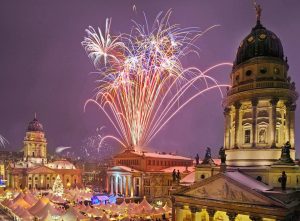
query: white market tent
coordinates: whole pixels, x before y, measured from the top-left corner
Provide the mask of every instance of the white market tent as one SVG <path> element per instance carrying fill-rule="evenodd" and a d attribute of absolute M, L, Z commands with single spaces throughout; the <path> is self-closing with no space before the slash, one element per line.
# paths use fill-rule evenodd
<path fill-rule="evenodd" d="M 110 219 L 105 215 L 102 217 L 103 218 L 99 220 L 103 221 L 110 221 Z"/>
<path fill-rule="evenodd" d="M 37 212 L 34 216 L 40 219 L 42 219 L 46 217 L 50 214 L 52 218 L 54 216 L 59 216 L 63 213 L 60 211 L 52 205 L 53 204 L 49 202 L 49 203 Z"/>
<path fill-rule="evenodd" d="M 24 197 L 24 193 L 22 192 L 20 192 L 13 200 L 14 202 L 18 200 L 18 199 L 22 199 Z"/>
<path fill-rule="evenodd" d="M 31 207 L 32 206 L 28 203 L 22 198 L 18 198 L 17 200 L 13 202 L 13 206 L 15 207 L 19 206 L 23 208 L 27 209 Z"/>
<path fill-rule="evenodd" d="M 57 203 L 62 204 L 66 202 L 61 196 L 53 195 L 52 194 L 49 198 L 49 200 L 55 203 Z"/>
<path fill-rule="evenodd" d="M 45 198 L 41 197 L 43 198 L 39 199 L 37 203 L 32 207 L 28 210 L 32 215 L 34 215 L 38 213 L 41 209 L 47 205 L 47 203 L 49 203 L 49 199 L 47 198 Z M 48 199 L 48 201 L 46 200 Z"/>
<path fill-rule="evenodd" d="M 34 216 L 33 216 L 25 209 L 18 206 L 15 210 L 12 211 L 15 215 L 19 217 L 22 221 L 27 221 L 27 220 L 29 221 L 34 220 Z"/>
<path fill-rule="evenodd" d="M 76 211 L 72 206 L 71 208 L 69 208 L 65 214 L 61 216 L 61 219 L 65 221 L 73 221 L 77 220 L 75 221 L 85 221 L 89 220 L 89 217 L 83 216 L 80 212 Z"/>
<path fill-rule="evenodd" d="M 24 200 L 32 206 L 36 204 L 38 200 L 34 195 L 29 192 L 27 192 L 23 197 Z"/>
<path fill-rule="evenodd" d="M 141 210 L 149 211 L 153 208 L 152 207 L 148 202 L 145 197 L 144 198 L 141 203 L 137 205 L 137 209 L 143 211 Z"/>

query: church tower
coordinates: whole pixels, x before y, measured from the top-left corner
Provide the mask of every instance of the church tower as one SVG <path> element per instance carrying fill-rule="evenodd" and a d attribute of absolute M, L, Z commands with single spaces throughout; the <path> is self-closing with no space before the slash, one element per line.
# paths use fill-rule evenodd
<path fill-rule="evenodd" d="M 281 157 L 281 148 L 288 140 L 291 145 L 290 155 L 292 159 L 295 159 L 295 115 L 296 102 L 298 95 L 295 89 L 295 85 L 288 74 L 288 61 L 284 54 L 281 42 L 277 35 L 263 26 L 260 20 L 261 8 L 256 6 L 257 14 L 257 20 L 256 24 L 240 44 L 237 52 L 232 71 L 230 75 L 232 87 L 227 91 L 227 95 L 223 102 L 225 119 L 224 146 L 226 150 L 227 158 L 227 165 L 232 166 L 240 166 L 271 165 Z"/>
<path fill-rule="evenodd" d="M 29 123 L 24 140 L 24 161 L 26 161 L 38 164 L 46 164 L 47 162 L 47 142 L 45 136 L 44 130 L 43 129 L 43 125 L 37 120 L 36 115 L 35 115 L 34 119 Z"/>

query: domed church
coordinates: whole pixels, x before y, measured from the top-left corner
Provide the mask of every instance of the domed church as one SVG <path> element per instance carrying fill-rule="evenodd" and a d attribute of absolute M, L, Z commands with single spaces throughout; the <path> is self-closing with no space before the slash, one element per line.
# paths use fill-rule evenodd
<path fill-rule="evenodd" d="M 59 160 L 52 162 L 48 162 L 47 155 L 47 142 L 42 124 L 40 123 L 35 115 L 34 119 L 29 123 L 24 140 L 23 145 L 24 156 L 22 161 L 16 162 L 11 162 L 8 166 L 7 171 L 7 175 L 8 187 L 24 189 L 24 188 L 31 189 L 51 189 L 58 174 L 60 176 L 65 187 L 68 188 L 82 185 L 82 177 L 81 170 L 76 168 L 72 163 L 66 160 Z"/>
<path fill-rule="evenodd" d="M 256 25 L 251 32 L 241 43 L 238 49 L 232 72 L 230 75 L 232 87 L 228 90 L 226 99 L 224 100 L 225 128 L 225 136 L 224 141 L 227 157 L 227 165 L 242 166 L 267 165 L 271 165 L 279 159 L 281 154 L 281 147 L 289 140 L 291 147 L 290 154 L 292 159 L 295 159 L 295 142 L 294 130 L 296 102 L 298 95 L 295 89 L 295 85 L 288 74 L 289 67 L 287 60 L 284 56 L 282 45 L 280 40 L 275 34 L 264 27 L 258 20 Z"/>
<path fill-rule="evenodd" d="M 208 147 L 204 160 L 195 167 L 194 179 L 181 181 L 186 185 L 178 189 L 172 194 L 173 214 L 173 220 L 210 221 L 216 220 L 231 221 L 271 221 L 284 220 L 295 221 L 300 220 L 300 173 L 299 162 L 295 161 L 295 112 L 298 95 L 295 89 L 295 85 L 288 73 L 289 67 L 281 42 L 277 35 L 263 26 L 260 19 L 261 9 L 259 5 L 255 4 L 257 15 L 256 24 L 242 41 L 239 46 L 230 76 L 231 85 L 223 102 L 225 122 L 224 139 L 224 147 L 220 148 L 219 154 L 222 162 L 220 166 L 214 163 Z"/>

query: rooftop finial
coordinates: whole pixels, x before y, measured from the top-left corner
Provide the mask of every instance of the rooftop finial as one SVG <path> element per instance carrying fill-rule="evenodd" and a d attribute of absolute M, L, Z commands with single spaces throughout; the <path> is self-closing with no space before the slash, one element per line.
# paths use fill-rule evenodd
<path fill-rule="evenodd" d="M 34 119 L 37 119 L 36 112 L 34 114 Z"/>
<path fill-rule="evenodd" d="M 253 0 L 253 2 L 256 12 L 256 16 L 257 22 L 260 22 L 261 15 L 262 9 L 260 5 L 258 4 L 257 4 L 256 0 Z"/>

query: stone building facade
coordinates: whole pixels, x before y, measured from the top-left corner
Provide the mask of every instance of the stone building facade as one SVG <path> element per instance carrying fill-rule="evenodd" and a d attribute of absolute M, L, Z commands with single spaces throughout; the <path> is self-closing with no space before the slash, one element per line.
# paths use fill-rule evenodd
<path fill-rule="evenodd" d="M 48 162 L 47 155 L 47 142 L 43 128 L 42 124 L 37 120 L 36 115 L 35 118 L 29 123 L 24 140 L 24 153 L 23 160 L 9 162 L 6 169 L 7 179 L 7 186 L 11 188 L 32 189 L 32 188 L 39 189 L 51 189 L 55 180 L 58 175 L 60 176 L 65 187 L 66 188 L 71 188 L 75 186 L 82 186 L 82 177 L 81 170 L 76 168 L 72 163 L 68 161 L 63 159 L 52 162 Z"/>
<path fill-rule="evenodd" d="M 194 170 L 193 163 L 193 159 L 176 155 L 163 153 L 157 153 L 139 152 L 131 150 L 126 150 L 126 151 L 115 156 L 114 157 L 114 166 L 108 169 L 107 184 L 108 192 L 123 195 L 129 198 L 141 198 L 146 196 L 148 200 L 165 200 L 169 198 L 171 189 L 174 184 L 172 175 L 174 170 L 178 173 L 178 169 L 182 178 Z"/>
<path fill-rule="evenodd" d="M 173 221 L 212 221 L 216 220 L 229 221 L 276 221 L 283 220 L 296 221 L 300 220 L 300 171 L 299 162 L 295 160 L 295 111 L 298 94 L 295 89 L 295 85 L 288 73 L 288 61 L 284 54 L 280 39 L 272 32 L 262 25 L 259 15 L 256 24 L 239 46 L 231 74 L 231 85 L 223 102 L 225 123 L 224 138 L 225 154 L 222 155 L 223 161 L 219 167 L 211 159 L 209 163 L 197 165 L 193 179 L 189 180 L 189 185 L 174 192 L 172 196 L 173 210 Z"/>

